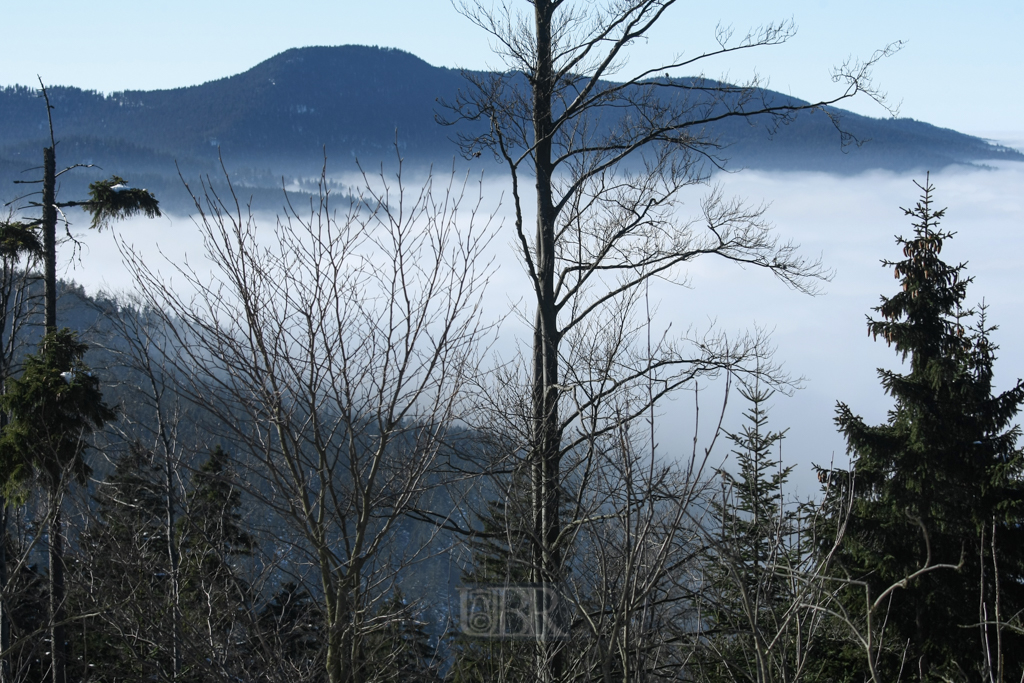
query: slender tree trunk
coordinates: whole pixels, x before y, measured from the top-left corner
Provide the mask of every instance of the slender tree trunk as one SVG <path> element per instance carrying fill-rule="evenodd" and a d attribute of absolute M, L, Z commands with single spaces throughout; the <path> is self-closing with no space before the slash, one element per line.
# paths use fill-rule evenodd
<path fill-rule="evenodd" d="M 51 647 L 52 683 L 65 683 L 66 677 L 65 667 L 66 663 L 64 613 L 64 568 L 62 526 L 59 489 L 50 490 L 52 510 L 49 532 L 50 631 Z M 55 203 L 55 151 L 53 146 L 44 148 L 44 167 L 42 209 L 44 260 L 44 323 L 46 332 L 56 331 L 56 291 L 55 238 L 57 213 Z"/>
<path fill-rule="evenodd" d="M 996 520 L 992 517 L 991 549 L 993 572 L 994 602 L 996 639 L 996 683 L 1004 683 L 1005 678 L 1002 633 L 1002 617 L 1000 595 L 1001 588 L 998 565 L 996 537 L 997 529 Z"/>
<path fill-rule="evenodd" d="M 62 521 L 60 509 L 60 489 L 51 489 L 51 517 L 48 533 L 49 539 L 49 590 L 52 683 L 66 683 L 66 627 L 64 623 L 64 600 L 65 596 Z"/>
<path fill-rule="evenodd" d="M 57 216 L 55 201 L 55 152 L 53 147 L 46 147 L 44 151 L 44 167 L 42 209 L 42 216 L 44 259 L 44 324 L 47 332 L 56 331 L 56 275 L 55 239 Z"/>
<path fill-rule="evenodd" d="M 332 583 L 326 572 L 322 575 L 325 594 L 325 618 L 324 622 L 327 637 L 326 658 L 326 670 L 329 683 L 342 683 L 343 663 L 342 665 L 343 651 L 342 626 L 339 620 L 339 596 L 335 591 Z"/>
<path fill-rule="evenodd" d="M 917 632 L 917 638 L 916 649 L 918 657 L 918 665 L 919 677 L 921 681 L 926 681 L 930 673 L 930 659 L 926 650 L 928 639 L 928 630 L 925 616 L 922 609 L 919 604 L 915 606 L 916 617 L 915 621 Z"/>
<path fill-rule="evenodd" d="M 177 680 L 181 670 L 181 630 L 179 559 L 175 536 L 175 523 L 173 487 L 173 471 L 171 465 L 170 452 L 165 454 L 165 465 L 167 546 L 168 557 L 170 566 L 172 613 L 172 679 Z"/>
<path fill-rule="evenodd" d="M 330 624 L 328 627 L 328 639 L 326 657 L 326 666 L 329 683 L 340 683 L 344 680 L 343 675 L 343 640 L 340 636 L 341 627 L 337 624 Z"/>
<path fill-rule="evenodd" d="M 8 546 L 8 504 L 5 496 L 0 495 L 0 683 L 13 683 L 9 657 L 11 642 L 9 609 L 7 604 L 8 586 L 7 550 Z M 0 394 L 6 393 L 6 380 L 9 375 L 11 360 L 13 356 L 16 323 L 12 315 L 11 320 L 11 330 L 5 344 L 0 344 L 0 353 L 3 353 L 3 372 L 0 381 Z M 10 313 L 10 297 L 7 293 L 0 302 L 0 333 L 7 329 L 7 323 Z M 13 267 L 4 259 L 2 286 L 6 288 L 13 281 Z M 8 414 L 4 411 L 0 411 L 0 434 L 8 425 Z"/>
<path fill-rule="evenodd" d="M 7 546 L 8 511 L 6 498 L 0 495 L 0 683 L 12 683 L 11 672 L 9 660 L 10 638 L 10 632 L 9 611 L 6 600 L 8 584 L 7 558 L 6 554 Z M 0 429 L 7 425 L 6 414 L 0 414 Z"/>
<path fill-rule="evenodd" d="M 536 236 L 537 300 L 533 353 L 532 406 L 534 429 L 531 447 L 531 478 L 533 514 L 533 581 L 545 589 L 557 588 L 561 572 L 560 552 L 556 545 L 560 530 L 560 475 L 561 431 L 559 421 L 559 395 L 557 387 L 559 379 L 558 349 L 560 340 L 554 285 L 556 264 L 555 241 L 556 214 L 552 194 L 552 99 L 555 87 L 551 35 L 551 22 L 555 7 L 549 0 L 535 0 L 537 60 L 533 86 L 533 112 L 536 170 L 537 212 L 537 231 Z M 545 683 L 560 680 L 563 667 L 561 649 L 556 642 L 547 642 L 539 641 L 538 678 Z"/>
<path fill-rule="evenodd" d="M 356 607 L 356 591 L 352 588 L 353 580 L 350 574 L 337 580 L 338 591 L 333 597 L 333 606 L 326 622 L 328 633 L 327 656 L 327 671 L 329 683 L 361 683 L 365 678 L 365 663 L 361 655 L 362 650 L 358 630 Z"/>

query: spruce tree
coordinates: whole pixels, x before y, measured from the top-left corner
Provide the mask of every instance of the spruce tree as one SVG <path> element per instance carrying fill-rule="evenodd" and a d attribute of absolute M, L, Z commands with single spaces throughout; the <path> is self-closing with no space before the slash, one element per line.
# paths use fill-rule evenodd
<path fill-rule="evenodd" d="M 192 491 L 188 500 L 188 518 L 179 522 L 183 528 L 182 539 L 183 548 L 198 562 L 216 563 L 209 565 L 210 572 L 204 574 L 223 572 L 226 558 L 250 554 L 255 546 L 255 539 L 245 530 L 241 512 L 241 492 L 234 480 L 230 455 L 218 444 L 192 477 Z"/>
<path fill-rule="evenodd" d="M 109 225 L 112 221 L 142 215 L 152 218 L 161 215 L 158 200 L 146 189 L 130 188 L 124 180 L 116 176 L 91 184 L 89 198 L 81 200 L 58 201 L 58 177 L 63 173 L 83 164 L 77 164 L 58 172 L 56 162 L 57 140 L 54 133 L 51 105 L 46 88 L 40 78 L 40 92 L 46 106 L 50 145 L 43 150 L 42 178 L 15 182 L 41 185 L 40 190 L 25 196 L 38 195 L 38 200 L 29 200 L 29 206 L 39 209 L 39 216 L 0 224 L 0 252 L 23 251 L 38 252 L 43 264 L 44 298 L 44 333 L 47 338 L 63 334 L 57 327 L 56 300 L 56 260 L 58 215 L 63 216 L 66 228 L 69 224 L 63 210 L 77 206 L 92 216 L 90 227 L 98 230 Z M 51 597 L 55 610 L 63 610 L 63 560 L 50 567 Z M 51 535 L 61 530 L 60 510 L 51 510 L 50 547 L 51 559 L 59 559 L 63 552 L 63 539 Z M 52 683 L 65 683 L 64 645 L 62 639 L 52 650 Z M 16 477 L 27 470 L 16 462 L 9 468 L 0 463 L 0 486 L 6 489 L 17 488 L 22 482 Z M 7 645 L 6 617 L 0 611 L 0 645 Z M 106 409 L 95 387 L 94 416 Z M 59 496 L 54 495 L 62 486 L 54 484 L 49 491 L 51 504 L 59 504 Z M 0 660 L 0 676 L 7 677 L 8 667 Z M 56 619 L 54 628 L 63 633 L 62 619 Z M 0 579 L 5 574 L 4 563 L 0 562 Z"/>
<path fill-rule="evenodd" d="M 7 393 L 0 398 L 0 408 L 10 413 L 10 421 L 0 435 L 0 460 L 3 470 L 9 477 L 5 483 L 8 487 L 23 482 L 29 472 L 37 478 L 46 494 L 48 507 L 47 532 L 49 560 L 51 667 L 54 683 L 65 683 L 66 645 L 63 528 L 61 509 L 62 498 L 67 486 L 74 481 L 84 483 L 91 470 L 84 460 L 88 435 L 114 417 L 114 412 L 103 403 L 98 381 L 82 360 L 87 348 L 68 329 L 46 333 L 37 353 L 26 357 L 24 372 L 20 378 L 7 380 Z"/>
<path fill-rule="evenodd" d="M 512 496 L 507 500 L 488 500 L 484 511 L 478 515 L 480 528 L 467 542 L 472 552 L 472 560 L 462 573 L 462 583 L 466 588 L 477 586 L 508 587 L 530 583 L 530 553 L 529 536 L 525 528 L 528 508 Z M 495 680 L 523 682 L 536 680 L 532 666 L 533 648 L 529 641 L 521 640 L 479 638 L 462 631 L 452 642 L 453 664 L 447 679 L 453 683 L 484 683 Z M 509 487 L 510 494 L 515 488 Z"/>
<path fill-rule="evenodd" d="M 154 462 L 152 453 L 139 444 L 132 444 L 126 453 L 116 460 L 114 470 L 99 484 L 94 497 L 95 518 L 83 533 L 78 545 L 80 560 L 72 569 L 73 582 L 69 594 L 70 607 L 82 613 L 97 615 L 83 620 L 73 633 L 69 673 L 72 678 L 100 677 L 102 681 L 158 679 L 169 670 L 170 652 L 169 638 L 171 605 L 167 585 L 166 525 L 163 517 L 165 493 L 159 465 Z"/>
<path fill-rule="evenodd" d="M 720 540 L 729 548 L 745 575 L 748 589 L 757 589 L 763 568 L 778 558 L 783 541 L 795 535 L 795 511 L 785 505 L 783 488 L 794 466 L 782 467 L 781 458 L 774 458 L 772 451 L 784 439 L 786 431 L 774 432 L 768 428 L 768 412 L 766 403 L 776 392 L 755 382 L 753 386 L 740 388 L 739 393 L 750 405 L 743 415 L 746 422 L 738 433 L 727 432 L 726 437 L 735 445 L 732 452 L 739 467 L 737 476 L 723 469 L 718 472 L 724 481 L 726 497 L 715 501 L 713 507 L 720 521 Z"/>
<path fill-rule="evenodd" d="M 382 683 L 440 683 L 439 664 L 436 651 L 422 621 L 407 603 L 401 590 L 396 588 L 393 594 L 381 607 L 374 618 L 381 624 L 367 641 L 368 679 Z"/>
<path fill-rule="evenodd" d="M 237 646 L 242 640 L 234 633 L 245 611 L 252 605 L 249 587 L 235 565 L 238 558 L 250 555 L 255 547 L 255 539 L 245 530 L 241 512 L 241 492 L 233 480 L 230 455 L 219 445 L 214 448 L 209 457 L 192 476 L 192 490 L 188 498 L 187 513 L 178 522 L 181 547 L 182 600 L 186 627 L 195 630 L 215 651 L 205 653 L 207 658 L 225 671 L 238 656 Z"/>
<path fill-rule="evenodd" d="M 795 666 L 785 636 L 779 637 L 780 630 L 786 630 L 785 614 L 793 598 L 788 576 L 777 568 L 795 568 L 799 566 L 801 549 L 796 508 L 786 502 L 784 488 L 794 466 L 782 467 L 781 457 L 772 453 L 781 444 L 787 430 L 776 432 L 769 428 L 767 403 L 775 392 L 756 381 L 738 390 L 749 406 L 743 414 L 744 423 L 738 432 L 727 432 L 737 467 L 736 475 L 721 468 L 718 472 L 723 481 L 721 492 L 711 502 L 718 536 L 709 550 L 710 610 L 708 626 L 715 645 L 702 650 L 711 655 L 703 670 L 713 680 L 745 680 L 756 681 L 789 680 Z"/>
<path fill-rule="evenodd" d="M 904 213 L 913 219 L 914 235 L 908 239 L 897 237 L 904 258 L 882 263 L 893 270 L 901 288 L 874 309 L 880 317 L 867 319 L 869 334 L 886 342 L 905 362 L 904 372 L 879 369 L 882 387 L 895 403 L 883 425 L 868 425 L 844 403 L 838 403 L 836 422 L 846 439 L 852 460 L 853 503 L 841 558 L 849 575 L 866 580 L 874 595 L 928 564 L 960 564 L 960 570 L 939 569 L 919 577 L 894 594 L 886 619 L 893 654 L 880 662 L 882 674 L 895 677 L 901 668 L 923 680 L 988 677 L 1019 680 L 1024 662 L 1024 642 L 997 624 L 1024 609 L 1024 490 L 1021 477 L 1024 460 L 1016 444 L 1020 430 L 1011 423 L 1024 400 L 1024 385 L 1020 381 L 1008 391 L 993 394 L 994 349 L 984 315 L 971 327 L 976 312 L 963 306 L 970 281 L 963 263 L 948 265 L 939 255 L 952 234 L 937 227 L 946 211 L 933 209 L 933 186 L 926 180 L 919 203 Z"/>
<path fill-rule="evenodd" d="M 286 582 L 264 607 L 258 616 L 258 627 L 262 632 L 262 638 L 253 639 L 269 644 L 271 657 L 277 655 L 272 667 L 283 672 L 289 672 L 297 678 L 303 678 L 323 669 L 323 639 L 320 627 L 323 619 L 319 613 L 321 608 L 308 592 L 293 582 Z M 259 648 L 259 643 L 254 643 L 253 649 Z"/>
<path fill-rule="evenodd" d="M 18 304 L 28 282 L 28 269 L 19 268 L 23 257 L 34 258 L 42 255 L 42 245 L 36 233 L 30 226 L 18 221 L 0 221 L 0 394 L 5 390 L 6 380 L 10 375 L 18 345 L 17 332 L 22 326 L 24 309 Z M 7 592 L 8 580 L 8 520 L 9 512 L 5 494 L 0 490 L 0 667 L 0 682 L 7 683 L 12 680 L 12 672 L 7 653 L 11 646 L 10 606 L 4 596 Z M 14 488 L 19 488 L 18 482 L 11 481 L 11 474 L 0 470 L 0 487 L 5 483 Z M 0 432 L 7 425 L 7 414 L 0 410 Z M 6 339 L 2 338 L 4 331 L 8 335 Z"/>

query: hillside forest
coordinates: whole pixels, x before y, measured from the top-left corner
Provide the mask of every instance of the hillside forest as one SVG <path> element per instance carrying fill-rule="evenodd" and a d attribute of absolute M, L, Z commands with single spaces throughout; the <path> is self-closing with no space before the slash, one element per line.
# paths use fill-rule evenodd
<path fill-rule="evenodd" d="M 587 3 L 532 0 L 523 12 L 469 1 L 460 10 L 499 44 L 507 71 L 461 74 L 462 85 L 437 117 L 465 159 L 494 158 L 509 180 L 511 223 L 501 225 L 457 172 L 410 180 L 398 142 L 391 160 L 342 193 L 327 168 L 268 223 L 225 169 L 218 179 L 181 177 L 206 259 L 155 264 L 120 240 L 133 292 L 97 296 L 58 278 L 59 262 L 86 254 L 76 222 L 99 231 L 127 218 L 161 216 L 160 197 L 115 174 L 80 186 L 61 181 L 83 170 L 60 144 L 61 107 L 40 82 L 38 115 L 49 135 L 11 193 L 0 233 L 0 682 L 232 681 L 362 683 L 775 682 L 1016 681 L 1024 679 L 1024 457 L 1018 441 L 1024 381 L 997 392 L 995 324 L 969 291 L 972 281 L 927 170 L 908 191 L 902 231 L 877 252 L 893 283 L 867 315 L 867 334 L 892 351 L 892 369 L 878 369 L 878 399 L 893 406 L 878 425 L 859 416 L 866 407 L 836 402 L 834 423 L 847 445 L 850 467 L 818 463 L 816 496 L 795 497 L 782 448 L 789 426 L 772 421 L 771 407 L 795 387 L 764 332 L 676 331 L 659 324 L 650 295 L 652 282 L 685 283 L 694 264 L 747 268 L 800 293 L 816 293 L 831 271 L 777 234 L 761 207 L 727 196 L 712 179 L 728 165 L 728 144 L 709 125 L 720 121 L 777 129 L 812 111 L 834 125 L 836 145 L 854 144 L 833 105 L 855 95 L 885 104 L 870 69 L 899 45 L 834 71 L 840 94 L 817 102 L 767 97 L 758 80 L 738 85 L 678 75 L 695 60 L 624 74 L 621 56 L 654 25 L 673 0 L 627 0 L 587 12 Z M 511 311 L 486 310 L 481 301 L 496 270 L 490 255 L 497 239 L 516 252 L 522 285 Z M 662 407 L 683 394 L 694 400 L 703 428 L 689 443 L 658 443 Z M 784 21 L 736 37 L 721 31 L 717 55 L 785 43 L 795 30 Z M 495 352 L 504 317 L 518 316 L 531 332 L 511 356 Z M 743 413 L 736 429 L 697 387 L 711 382 Z M 694 188 L 706 190 L 696 206 L 680 197 Z"/>

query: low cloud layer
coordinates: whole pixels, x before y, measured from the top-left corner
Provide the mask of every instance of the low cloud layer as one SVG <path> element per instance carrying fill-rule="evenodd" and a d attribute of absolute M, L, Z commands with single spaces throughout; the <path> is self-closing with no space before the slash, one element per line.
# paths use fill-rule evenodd
<path fill-rule="evenodd" d="M 713 324 L 732 333 L 760 326 L 771 331 L 779 359 L 793 376 L 804 378 L 803 388 L 790 397 L 776 395 L 770 415 L 773 430 L 789 429 L 782 451 L 787 463 L 798 463 L 797 484 L 805 497 L 816 490 L 809 464 L 846 463 L 845 445 L 832 424 L 836 400 L 842 400 L 870 423 L 882 422 L 891 404 L 878 383 L 876 367 L 897 368 L 900 362 L 892 350 L 866 336 L 865 317 L 881 296 L 895 293 L 897 285 L 891 270 L 880 266 L 880 259 L 900 257 L 893 235 L 911 235 L 912 226 L 899 207 L 912 207 L 921 193 L 912 181 L 924 182 L 924 172 L 911 176 L 877 173 L 844 178 L 824 175 L 742 172 L 720 178 L 725 194 L 771 204 L 767 214 L 782 237 L 801 244 L 804 254 L 821 257 L 835 275 L 820 296 L 812 297 L 792 291 L 766 273 L 715 260 L 696 262 L 689 270 L 691 288 L 659 287 L 653 291 L 661 298 L 658 325 L 672 323 L 673 329 Z M 931 174 L 937 208 L 949 207 L 943 227 L 958 234 L 942 251 L 947 262 L 964 261 L 975 280 L 969 290 L 969 301 L 989 303 L 991 321 L 1000 327 L 993 339 L 1001 347 L 996 365 L 997 387 L 1009 388 L 1024 371 L 1024 270 L 1019 265 L 1024 246 L 1024 167 L 1014 165 L 991 169 L 953 167 Z M 137 248 L 153 266 L 173 280 L 172 270 L 160 254 L 177 262 L 185 258 L 200 272 L 206 268 L 199 234 L 190 218 L 171 216 L 151 221 L 134 221 L 116 226 L 116 236 Z M 70 263 L 63 276 L 81 282 L 89 290 L 128 291 L 132 286 L 111 233 L 85 235 L 86 248 L 80 262 Z M 511 304 L 530 299 L 525 277 L 513 255 L 510 210 L 507 203 L 500 211 L 506 224 L 491 245 L 497 266 L 486 301 L 489 316 L 505 316 Z M 658 437 L 662 453 L 684 455 L 692 449 L 692 394 L 665 405 Z M 510 317 L 497 348 L 507 357 L 517 341 L 528 339 L 525 325 Z M 708 424 L 721 405 L 721 387 L 710 387 L 701 396 L 702 421 Z M 505 189 L 499 180 L 484 184 L 484 208 L 493 208 Z M 731 396 L 726 426 L 736 427 L 742 406 L 738 396 Z M 261 217 L 261 232 L 272 237 L 273 216 Z M 720 440 L 716 465 L 728 450 Z"/>

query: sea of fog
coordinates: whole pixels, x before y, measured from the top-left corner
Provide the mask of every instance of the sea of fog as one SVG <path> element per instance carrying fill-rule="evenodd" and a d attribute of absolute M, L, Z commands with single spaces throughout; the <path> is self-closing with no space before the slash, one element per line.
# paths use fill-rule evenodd
<path fill-rule="evenodd" d="M 871 423 L 883 422 L 891 403 L 880 388 L 875 368 L 899 368 L 895 352 L 866 335 L 865 317 L 884 295 L 896 293 L 893 269 L 880 267 L 881 258 L 900 258 L 893 235 L 911 235 L 912 227 L 900 208 L 913 206 L 920 193 L 912 181 L 924 182 L 924 172 L 907 176 L 879 171 L 846 178 L 819 174 L 742 171 L 717 178 L 727 196 L 739 196 L 754 204 L 769 203 L 767 214 L 782 238 L 798 242 L 806 255 L 820 258 L 835 275 L 815 297 L 793 291 L 766 272 L 712 259 L 694 262 L 687 271 L 689 288 L 658 284 L 651 291 L 659 306 L 655 325 L 680 330 L 715 326 L 734 335 L 759 326 L 770 331 L 777 359 L 793 377 L 803 378 L 793 395 L 776 394 L 771 403 L 770 428 L 789 431 L 783 443 L 784 462 L 798 465 L 793 478 L 796 493 L 806 498 L 818 490 L 810 463 L 846 465 L 845 443 L 832 424 L 836 402 L 841 400 Z M 1019 266 L 1024 248 L 1024 164 L 1008 164 L 985 168 L 954 166 L 930 174 L 937 208 L 949 208 L 942 227 L 957 233 L 941 253 L 948 262 L 964 261 L 973 280 L 968 301 L 988 303 L 991 322 L 1000 326 L 992 338 L 1001 347 L 996 365 L 996 386 L 1008 389 L 1024 371 L 1024 270 Z M 135 220 L 117 225 L 113 232 L 82 234 L 86 247 L 79 261 L 66 260 L 63 276 L 83 284 L 89 292 L 131 290 L 133 284 L 122 262 L 116 240 L 131 244 L 152 266 L 174 280 L 172 262 L 186 258 L 200 273 L 204 267 L 203 247 L 191 217 L 167 216 L 153 221 Z M 510 203 L 499 201 L 508 190 L 498 168 L 480 183 L 475 178 L 467 189 L 471 196 L 481 191 L 483 212 L 496 211 L 500 226 L 490 248 L 496 266 L 485 299 L 485 314 L 497 318 L 528 299 L 527 281 L 512 247 Z M 668 457 L 688 457 L 694 445 L 694 396 L 691 391 L 662 406 L 657 438 L 660 451 Z M 700 394 L 700 446 L 705 446 L 724 394 L 720 383 L 702 387 Z M 514 316 L 507 316 L 494 350 L 507 358 L 529 337 L 527 327 Z M 744 402 L 735 394 L 729 398 L 725 427 L 736 429 Z M 729 444 L 720 439 L 710 460 L 717 466 L 726 458 Z M 259 216 L 269 239 L 275 217 Z M 686 196 L 694 207 L 700 194 Z"/>

